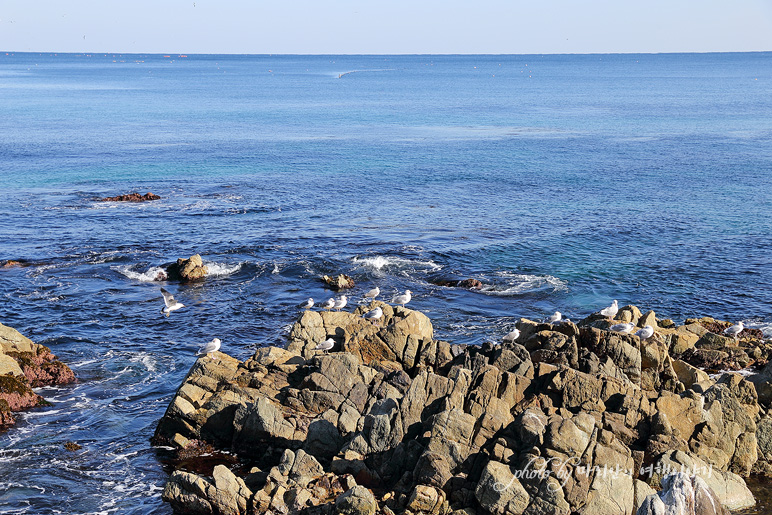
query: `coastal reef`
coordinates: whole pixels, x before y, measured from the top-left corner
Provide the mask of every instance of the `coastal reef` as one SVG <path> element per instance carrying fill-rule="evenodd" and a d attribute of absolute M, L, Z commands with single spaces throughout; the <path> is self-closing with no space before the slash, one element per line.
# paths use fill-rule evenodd
<path fill-rule="evenodd" d="M 177 513 L 196 514 L 496 514 L 579 514 L 584 515 L 665 513 L 663 506 L 678 498 L 712 505 L 716 514 L 751 507 L 755 501 L 743 478 L 753 474 L 770 475 L 772 460 L 772 370 L 769 365 L 751 379 L 732 371 L 709 373 L 694 364 L 707 362 L 719 368 L 763 367 L 770 355 L 769 343 L 751 331 L 735 339 L 722 336 L 723 322 L 694 318 L 681 326 L 629 305 L 618 310 L 614 320 L 595 314 L 579 322 L 542 323 L 520 318 L 518 338 L 500 344 L 458 345 L 435 339 L 431 320 L 419 311 L 373 302 L 352 312 L 304 311 L 291 329 L 286 348 L 264 347 L 244 362 L 219 352 L 196 361 L 159 422 L 153 442 L 187 458 L 177 461 L 162 495 Z M 190 457 L 201 446 L 219 450 L 233 459 L 195 470 Z M 650 339 L 611 330 L 611 325 L 627 322 L 655 328 Z M 384 313 L 377 325 L 363 319 L 361 315 L 379 305 Z M 314 348 L 331 337 L 336 344 L 325 353 Z"/>
<path fill-rule="evenodd" d="M 75 381 L 75 377 L 71 369 L 55 357 L 47 347 L 34 343 L 13 328 L 0 324 L 0 430 L 15 424 L 14 412 L 45 405 L 46 401 L 31 389 L 36 387 L 67 384 Z"/>
<path fill-rule="evenodd" d="M 133 193 L 120 195 L 112 197 L 107 197 L 98 199 L 98 201 L 105 202 L 143 202 L 147 201 L 158 200 L 162 198 L 160 196 L 149 192 L 144 195 L 135 192 Z"/>
<path fill-rule="evenodd" d="M 166 277 L 159 277 L 158 280 L 173 280 L 186 282 L 199 281 L 204 279 L 208 273 L 208 268 L 204 265 L 201 257 L 198 253 L 186 259 L 184 258 L 178 258 L 176 262 L 169 265 L 166 269 Z"/>

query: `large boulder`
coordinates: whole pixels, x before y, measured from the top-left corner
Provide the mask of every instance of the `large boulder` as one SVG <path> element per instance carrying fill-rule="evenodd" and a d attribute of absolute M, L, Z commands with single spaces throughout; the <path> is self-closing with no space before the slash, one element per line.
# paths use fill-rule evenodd
<path fill-rule="evenodd" d="M 169 265 L 166 270 L 169 280 L 187 281 L 198 281 L 204 279 L 208 273 L 208 268 L 204 265 L 201 257 L 198 253 L 186 259 L 179 258 L 176 263 Z"/>

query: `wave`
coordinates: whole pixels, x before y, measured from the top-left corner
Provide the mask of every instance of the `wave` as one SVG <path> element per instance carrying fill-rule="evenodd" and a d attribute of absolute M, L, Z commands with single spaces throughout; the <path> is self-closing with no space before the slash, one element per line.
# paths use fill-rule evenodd
<path fill-rule="evenodd" d="M 165 267 L 154 266 L 144 271 L 135 271 L 136 265 L 119 265 L 121 266 L 110 267 L 114 270 L 130 279 L 146 282 L 161 281 L 166 279 L 166 272 Z"/>
<path fill-rule="evenodd" d="M 145 282 L 165 281 L 167 278 L 166 267 L 158 266 L 153 266 L 146 270 L 137 270 L 138 265 L 121 265 L 110 268 L 130 279 Z M 208 261 L 203 261 L 203 265 L 207 267 L 207 277 L 220 277 L 230 275 L 240 270 L 244 264 L 243 262 L 234 264 L 221 263 Z"/>
<path fill-rule="evenodd" d="M 217 262 L 203 261 L 203 263 L 207 268 L 208 271 L 207 276 L 212 277 L 225 276 L 230 275 L 240 270 L 244 264 L 243 262 L 234 264 L 218 263 Z"/>
<path fill-rule="evenodd" d="M 361 258 L 355 257 L 351 261 L 359 268 L 363 268 L 378 271 L 388 270 L 405 271 L 411 271 L 434 272 L 441 270 L 443 266 L 431 260 L 416 260 L 392 256 L 385 256 L 380 255 Z"/>
<path fill-rule="evenodd" d="M 567 283 L 559 278 L 549 275 L 518 274 L 509 272 L 499 272 L 497 275 L 503 280 L 494 280 L 490 282 L 482 281 L 483 285 L 479 291 L 486 294 L 500 296 L 513 296 L 529 292 L 540 291 L 547 291 L 551 293 L 568 290 Z"/>

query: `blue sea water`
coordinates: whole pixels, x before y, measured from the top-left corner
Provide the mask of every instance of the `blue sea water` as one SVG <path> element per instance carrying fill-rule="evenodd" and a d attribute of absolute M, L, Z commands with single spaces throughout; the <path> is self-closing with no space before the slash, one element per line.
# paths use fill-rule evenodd
<path fill-rule="evenodd" d="M 243 359 L 261 345 L 281 345 L 298 314 L 296 305 L 309 296 L 321 301 L 333 295 L 318 279 L 322 274 L 347 273 L 357 281 L 354 299 L 377 284 L 387 298 L 407 288 L 415 293 L 410 306 L 428 313 L 440 339 L 473 344 L 505 335 L 519 317 L 542 318 L 556 309 L 577 320 L 617 299 L 677 320 L 704 314 L 772 329 L 772 53 L 724 54 L 467 56 L 215 56 L 0 54 L 0 259 L 25 260 L 28 266 L 0 269 L 0 320 L 55 351 L 78 374 L 78 385 L 41 390 L 54 406 L 22 414 L 18 426 L 0 435 L 0 513 L 171 513 L 159 498 L 167 472 L 148 439 L 201 344 L 218 336 L 224 351 Z M 213 271 L 207 282 L 188 285 L 152 282 L 156 268 L 199 252 Z M 133 191 L 157 193 L 163 200 L 140 204 L 98 203 L 94 199 Z M 472 277 L 484 282 L 482 292 L 433 286 L 434 279 Z M 167 287 L 187 308 L 163 318 L 159 286 Z M 68 439 L 84 446 L 73 454 L 62 447 Z"/>

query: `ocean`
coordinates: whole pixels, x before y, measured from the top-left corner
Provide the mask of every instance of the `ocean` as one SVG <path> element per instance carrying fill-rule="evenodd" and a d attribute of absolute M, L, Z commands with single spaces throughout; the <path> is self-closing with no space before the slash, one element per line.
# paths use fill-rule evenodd
<path fill-rule="evenodd" d="M 51 348 L 79 376 L 77 385 L 40 390 L 54 405 L 19 415 L 19 425 L 0 435 L 0 512 L 33 514 L 172 513 L 160 499 L 166 474 L 162 453 L 149 444 L 154 428 L 203 343 L 220 337 L 223 351 L 244 360 L 260 346 L 282 345 L 306 297 L 320 302 L 334 295 L 318 278 L 344 272 L 357 282 L 348 302 L 355 305 L 365 291 L 379 285 L 386 300 L 408 288 L 415 294 L 409 306 L 431 316 L 437 338 L 471 345 L 502 338 L 520 317 L 540 319 L 557 310 L 576 321 L 616 300 L 677 320 L 704 315 L 747 323 L 772 335 L 772 53 L 615 55 L 330 56 L 42 54 L 2 53 L 0 60 L 0 260 L 21 260 L 24 266 L 0 269 L 0 322 Z M 204 283 L 153 282 L 159 267 L 200 252 L 211 273 Z M 159 194 L 162 200 L 138 204 L 95 202 L 97 198 L 133 192 Z M 161 285 L 187 306 L 168 318 L 162 315 Z M 438 279 L 480 279 L 480 291 L 437 286 Z M 64 450 L 66 440 L 84 446 L 79 452 Z"/>

